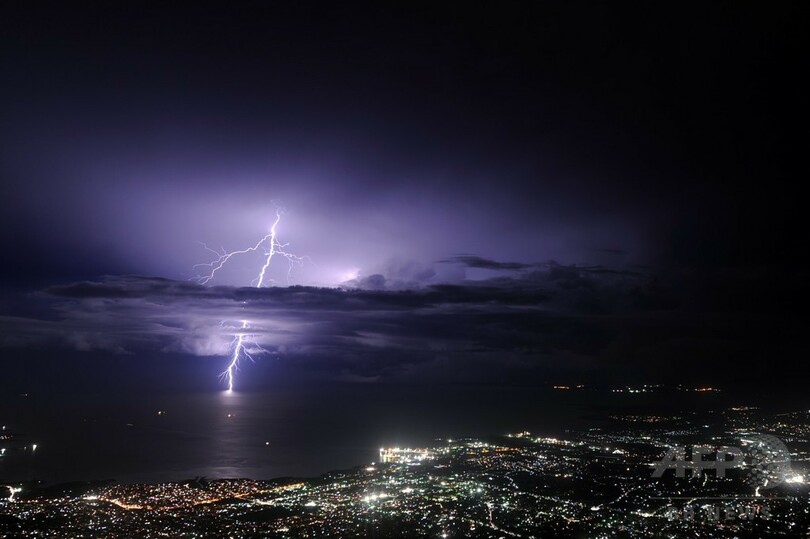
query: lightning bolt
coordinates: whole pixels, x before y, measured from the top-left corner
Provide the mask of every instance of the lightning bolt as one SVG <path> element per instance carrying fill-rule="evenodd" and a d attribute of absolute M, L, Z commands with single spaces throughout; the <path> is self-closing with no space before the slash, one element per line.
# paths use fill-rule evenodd
<path fill-rule="evenodd" d="M 285 250 L 289 243 L 280 243 L 277 238 L 277 229 L 285 210 L 277 207 L 275 219 L 270 228 L 269 232 L 250 248 L 228 252 L 223 249 L 219 251 L 209 248 L 206 244 L 202 244 L 204 248 L 218 257 L 212 262 L 194 265 L 194 268 L 208 268 L 207 272 L 197 278 L 198 282 L 203 285 L 208 284 L 223 267 L 235 256 L 257 251 L 264 249 L 265 260 L 257 276 L 250 284 L 258 288 L 264 287 L 267 280 L 267 272 L 273 259 L 277 255 L 285 258 L 288 263 L 287 277 L 288 281 L 293 268 L 309 258 L 296 255 Z M 236 333 L 230 345 L 231 352 L 229 364 L 221 376 L 228 385 L 228 392 L 233 391 L 235 374 L 239 369 L 240 360 L 244 357 L 254 361 L 245 343 L 250 342 L 260 353 L 267 352 L 251 339 L 251 335 L 244 330 Z M 242 320 L 241 330 L 249 329 L 249 321 Z"/>
<path fill-rule="evenodd" d="M 220 252 L 212 249 L 203 243 L 203 247 L 218 257 L 212 262 L 194 265 L 194 268 L 208 267 L 209 271 L 196 279 L 201 284 L 206 284 L 213 279 L 217 272 L 234 256 L 258 251 L 261 247 L 265 249 L 265 262 L 260 271 L 258 277 L 251 282 L 258 288 L 264 287 L 266 272 L 270 265 L 273 258 L 277 254 L 287 259 L 289 265 L 288 278 L 295 265 L 303 263 L 307 258 L 288 253 L 285 248 L 290 244 L 286 243 L 282 244 L 277 239 L 277 228 L 283 214 L 283 209 L 277 209 L 275 219 L 268 234 L 263 237 L 254 245 L 245 249 L 227 252 L 223 248 Z"/>
<path fill-rule="evenodd" d="M 250 357 L 250 356 L 245 349 L 244 341 L 245 333 L 238 333 L 234 338 L 231 344 L 232 350 L 233 350 L 230 363 L 228 365 L 226 370 L 220 375 L 226 379 L 228 387 L 228 392 L 233 391 L 234 377 L 235 371 L 238 370 L 239 359 L 243 356 Z M 242 329 L 248 328 L 248 321 L 242 321 Z"/>

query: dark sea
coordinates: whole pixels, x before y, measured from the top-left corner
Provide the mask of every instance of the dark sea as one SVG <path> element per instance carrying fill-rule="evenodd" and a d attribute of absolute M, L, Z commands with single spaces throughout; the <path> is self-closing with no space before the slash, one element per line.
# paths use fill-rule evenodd
<path fill-rule="evenodd" d="M 496 435 L 525 430 L 544 435 L 561 435 L 568 429 L 599 427 L 611 412 L 638 408 L 641 396 L 615 395 L 605 391 L 561 391 L 548 388 L 481 387 L 410 387 L 367 384 L 345 384 L 307 389 L 281 389 L 230 393 L 221 391 L 148 394 L 128 391 L 95 392 L 51 399 L 48 394 L 17 395 L 3 400 L 0 421 L 9 422 L 8 431 L 18 433 L 17 450 L 9 449 L 0 462 L 0 480 L 11 481 L 38 479 L 51 483 L 75 480 L 115 479 L 120 482 L 159 482 L 197 477 L 270 479 L 285 476 L 312 476 L 374 462 L 383 446 L 413 447 L 429 444 L 438 438 Z M 702 396 L 689 404 L 696 409 L 714 409 L 717 404 L 713 398 Z M 660 409 L 665 403 L 651 404 L 649 400 L 644 407 Z M 32 443 L 38 444 L 35 452 L 29 451 Z M 30 446 L 27 452 L 18 446 Z"/>

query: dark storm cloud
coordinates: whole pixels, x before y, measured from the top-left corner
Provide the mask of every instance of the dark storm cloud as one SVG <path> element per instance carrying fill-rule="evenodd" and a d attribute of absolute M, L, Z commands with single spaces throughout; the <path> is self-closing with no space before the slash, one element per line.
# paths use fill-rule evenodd
<path fill-rule="evenodd" d="M 517 270 L 530 268 L 533 265 L 519 262 L 500 262 L 473 255 L 458 255 L 440 262 L 447 263 L 458 263 L 471 268 L 502 270 Z"/>
<path fill-rule="evenodd" d="M 61 348 L 122 354 L 179 353 L 203 356 L 227 355 L 227 345 L 246 319 L 255 343 L 280 360 L 314 376 L 357 382 L 406 381 L 432 382 L 501 380 L 506 383 L 549 377 L 610 379 L 614 374 L 631 372 L 648 379 L 668 373 L 684 360 L 712 365 L 734 360 L 750 366 L 768 340 L 784 341 L 796 331 L 792 324 L 773 330 L 780 316 L 757 305 L 747 314 L 723 312 L 730 305 L 722 293 L 716 302 L 697 292 L 694 300 L 682 295 L 685 286 L 646 274 L 546 263 L 517 273 L 474 282 L 429 285 L 406 290 L 307 287 L 263 288 L 208 287 L 192 283 L 140 276 L 116 276 L 97 281 L 50 287 L 29 298 L 29 316 L 2 316 L 0 320 L 3 347 L 10 351 L 21 346 L 57 350 Z M 727 290 L 744 290 L 746 280 L 726 277 Z"/>
<path fill-rule="evenodd" d="M 548 279 L 566 279 L 575 278 L 585 274 L 621 275 L 641 277 L 643 273 L 627 269 L 616 269 L 598 265 L 593 266 L 573 264 L 565 265 L 552 261 L 541 263 L 530 263 L 497 261 L 473 255 L 457 255 L 457 256 L 438 261 L 443 264 L 456 264 L 467 268 L 510 271 L 525 270 L 533 269 L 548 272 Z"/>
<path fill-rule="evenodd" d="M 220 355 L 242 320 L 248 320 L 257 344 L 284 356 L 316 356 L 334 365 L 355 366 L 366 376 L 373 370 L 375 376 L 405 369 L 407 364 L 433 361 L 441 355 L 491 356 L 495 353 L 530 357 L 560 351 L 590 353 L 595 345 L 585 329 L 575 341 L 564 336 L 580 323 L 568 319 L 584 306 L 569 303 L 559 297 L 562 290 L 548 274 L 537 273 L 524 278 L 511 278 L 472 283 L 435 285 L 400 291 L 303 287 L 261 288 L 206 287 L 190 283 L 136 276 L 109 277 L 99 282 L 84 282 L 48 288 L 32 297 L 50 316 L 39 319 L 7 316 L 2 318 L 3 345 L 13 346 L 22 344 L 71 347 L 83 350 L 134 352 L 141 350 L 181 351 L 198 355 Z"/>

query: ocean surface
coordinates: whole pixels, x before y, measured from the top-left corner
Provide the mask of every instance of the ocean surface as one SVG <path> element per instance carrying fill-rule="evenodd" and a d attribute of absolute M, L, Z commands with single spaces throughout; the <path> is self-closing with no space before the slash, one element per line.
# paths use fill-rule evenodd
<path fill-rule="evenodd" d="M 9 432 L 20 433 L 16 445 L 37 444 L 36 452 L 13 450 L 0 460 L 0 480 L 40 479 L 50 483 L 74 480 L 113 479 L 123 482 L 159 482 L 205 476 L 212 478 L 248 477 L 261 480 L 284 476 L 311 476 L 377 461 L 380 446 L 414 447 L 430 443 L 436 439 L 497 434 L 527 430 L 537 434 L 562 435 L 566 430 L 598 426 L 610 412 L 640 405 L 642 396 L 612 395 L 608 392 L 562 391 L 545 388 L 482 387 L 395 387 L 366 384 L 347 384 L 324 388 L 227 393 L 219 392 L 143 394 L 130 392 L 79 394 L 66 400 L 63 394 L 51 401 L 48 395 L 20 395 L 3 401 L 0 420 L 8 423 Z M 698 408 L 714 408 L 713 399 L 703 397 L 691 403 Z"/>

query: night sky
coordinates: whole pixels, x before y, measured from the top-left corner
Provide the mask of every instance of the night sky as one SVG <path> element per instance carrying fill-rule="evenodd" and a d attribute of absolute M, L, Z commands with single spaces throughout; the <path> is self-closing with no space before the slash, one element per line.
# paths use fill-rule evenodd
<path fill-rule="evenodd" d="M 99 5 L 71 2 L 56 6 L 22 2 L 0 8 L 0 246 L 0 390 L 5 393 L 46 391 L 57 396 L 98 386 L 194 390 L 214 388 L 239 320 L 250 319 L 256 341 L 268 351 L 240 371 L 241 388 L 269 391 L 277 384 L 538 385 L 556 382 L 602 384 L 649 382 L 710 384 L 773 395 L 806 385 L 806 271 L 802 186 L 807 177 L 807 3 L 604 3 L 554 2 L 374 5 L 294 2 L 173 4 L 116 2 Z M 194 265 L 212 260 L 200 243 L 232 250 L 252 245 L 267 232 L 278 207 L 285 208 L 278 238 L 308 260 L 289 274 L 282 259 L 270 271 L 276 287 L 251 289 L 257 260 L 241 259 L 205 286 L 196 283 Z"/>

